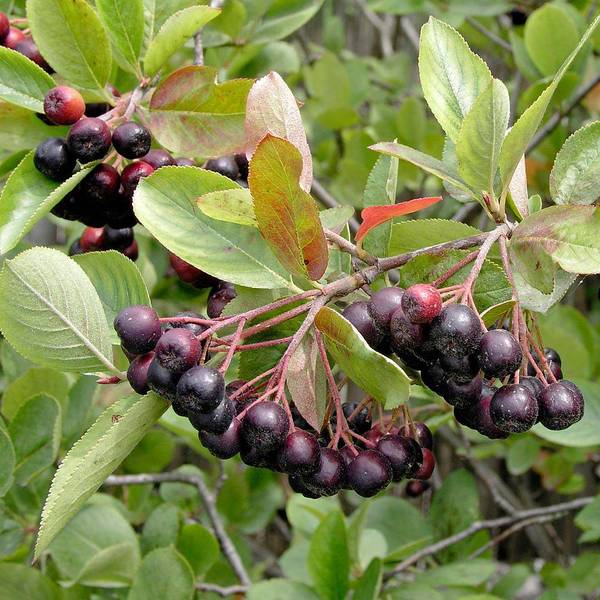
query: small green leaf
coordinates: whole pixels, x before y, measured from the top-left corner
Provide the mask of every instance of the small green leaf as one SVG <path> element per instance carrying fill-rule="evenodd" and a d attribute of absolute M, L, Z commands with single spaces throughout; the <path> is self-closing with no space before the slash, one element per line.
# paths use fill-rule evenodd
<path fill-rule="evenodd" d="M 198 4 L 197 0 L 143 0 L 144 8 L 144 47 L 145 49 L 166 21 L 175 13 L 184 9 Z"/>
<path fill-rule="evenodd" d="M 318 214 L 318 209 L 315 201 L 299 184 L 304 162 L 299 150 L 290 141 L 267 134 L 260 142 L 252 158 L 248 181 L 254 204 L 254 211 L 261 233 L 279 260 L 291 273 L 315 281 L 321 278 L 327 268 L 328 258 L 327 244 Z"/>
<path fill-rule="evenodd" d="M 274 578 L 268 580 L 259 582 L 252 585 L 247 594 L 247 600 L 319 600 L 319 598 L 313 589 L 302 583 L 296 581 Z"/>
<path fill-rule="evenodd" d="M 174 14 L 165 22 L 149 45 L 144 58 L 144 68 L 146 75 L 151 76 L 155 75 L 169 58 L 195 33 L 207 23 L 219 15 L 220 10 L 206 6 L 193 6 L 180 11 Z"/>
<path fill-rule="evenodd" d="M 157 506 L 148 517 L 143 528 L 141 540 L 142 549 L 145 554 L 157 548 L 173 545 L 176 543 L 178 537 L 180 524 L 179 509 L 174 504 L 164 503 Z"/>
<path fill-rule="evenodd" d="M 169 600 L 191 600 L 194 596 L 194 574 L 188 562 L 172 547 L 157 549 L 149 553 L 143 560 L 127 597 L 128 600 L 146 600 L 150 598 L 169 598 Z"/>
<path fill-rule="evenodd" d="M 344 372 L 364 391 L 383 404 L 386 409 L 391 409 L 399 406 L 408 400 L 410 388 L 410 379 L 402 369 L 392 360 L 370 348 L 364 339 L 349 321 L 330 308 L 324 307 L 318 313 L 315 320 L 315 325 L 322 333 L 328 350 Z"/>
<path fill-rule="evenodd" d="M 419 72 L 424 95 L 429 107 L 440 124 L 452 141 L 457 142 L 463 119 L 469 112 L 475 101 L 492 80 L 490 72 L 484 61 L 472 52 L 460 34 L 449 25 L 430 16 L 429 21 L 422 27 L 419 54 Z"/>
<path fill-rule="evenodd" d="M 568 138 L 556 157 L 550 177 L 550 190 L 552 198 L 556 204 L 593 204 L 600 196 L 600 122 L 596 122 L 578 130 Z"/>
<path fill-rule="evenodd" d="M 383 567 L 381 559 L 377 558 L 374 558 L 369 565 L 358 581 L 352 597 L 353 600 L 377 600 L 380 596 L 383 577 Z"/>
<path fill-rule="evenodd" d="M 313 580 L 316 591 L 323 600 L 343 600 L 347 594 L 350 565 L 347 543 L 346 529 L 341 512 L 335 511 L 325 517 L 312 536 L 308 558 L 308 568 Z"/>
<path fill-rule="evenodd" d="M 481 317 L 487 327 L 491 327 L 493 324 L 509 315 L 515 303 L 513 299 L 492 306 L 481 313 Z"/>
<path fill-rule="evenodd" d="M 184 525 L 181 529 L 177 543 L 177 549 L 185 558 L 192 568 L 196 576 L 200 576 L 207 572 L 210 568 L 219 558 L 219 546 L 214 534 L 201 524 L 195 523 L 190 523 Z"/>
<path fill-rule="evenodd" d="M 54 69 L 72 83 L 83 88 L 98 90 L 103 89 L 109 77 L 112 59 L 109 39 L 96 13 L 86 0 L 27 0 L 26 4 L 29 23 L 33 37 L 43 56 Z"/>
<path fill-rule="evenodd" d="M 238 189 L 231 189 L 212 192 L 199 197 L 197 201 L 197 206 L 204 214 L 213 219 L 249 226 L 259 227 L 254 212 L 253 201 L 249 190 L 244 188 Z"/>
<path fill-rule="evenodd" d="M 509 448 L 506 458 L 506 465 L 509 472 L 513 475 L 520 475 L 529 471 L 535 462 L 541 447 L 539 441 L 533 436 L 525 436 L 517 439 Z"/>
<path fill-rule="evenodd" d="M 495 561 L 483 559 L 472 559 L 441 566 L 433 568 L 419 574 L 416 578 L 417 583 L 426 583 L 434 587 L 448 586 L 448 587 L 461 589 L 467 586 L 478 586 L 488 581 L 497 570 L 497 565 Z"/>
<path fill-rule="evenodd" d="M 6 101 L 36 112 L 43 112 L 43 101 L 46 94 L 54 85 L 53 79 L 35 63 L 16 51 L 0 46 L 0 97 Z"/>
<path fill-rule="evenodd" d="M 111 361 L 112 353 L 109 330 L 99 297 L 83 270 L 73 261 L 58 251 L 46 248 L 36 248 L 23 252 L 13 259 L 5 262 L 0 275 L 0 327 L 4 335 L 20 354 L 38 364 L 67 371 L 91 372 L 103 369 L 116 370 Z"/>
<path fill-rule="evenodd" d="M 27 596 L 27 600 L 61 600 L 64 596 L 63 590 L 47 576 L 35 568 L 9 562 L 2 562 L 0 565 L 0 577 L 2 581 L 2 592 L 3 600 L 17 600 L 23 598 L 24 590 L 26 590 Z"/>
<path fill-rule="evenodd" d="M 4 254 L 16 246 L 42 217 L 43 217 L 91 171 L 93 167 L 83 168 L 67 180 L 61 184 L 53 181 L 46 177 L 36 169 L 33 160 L 33 150 L 23 159 L 7 180 L 0 196 L 0 253 Z"/>
<path fill-rule="evenodd" d="M 34 554 L 37 559 L 56 536 L 111 473 L 115 470 L 169 406 L 167 402 L 152 393 L 144 397 L 134 396 L 125 397 L 108 407 L 66 455 L 55 475 L 42 512 L 41 521 Z"/>
<path fill-rule="evenodd" d="M 9 433 L 3 421 L 0 418 L 0 498 L 4 496 L 12 486 L 14 479 L 13 474 L 16 464 L 16 456 L 14 447 Z"/>

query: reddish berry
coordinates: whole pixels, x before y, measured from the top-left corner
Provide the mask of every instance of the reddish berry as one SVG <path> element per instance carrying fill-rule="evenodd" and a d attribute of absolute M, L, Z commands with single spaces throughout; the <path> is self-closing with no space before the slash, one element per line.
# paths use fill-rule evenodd
<path fill-rule="evenodd" d="M 426 448 L 422 448 L 423 460 L 421 467 L 417 471 L 413 477 L 420 480 L 426 480 L 430 478 L 432 474 L 435 467 L 435 458 L 433 454 L 430 450 Z"/>
<path fill-rule="evenodd" d="M 125 197 L 131 198 L 141 178 L 149 176 L 153 173 L 154 169 L 151 165 L 143 161 L 135 161 L 124 168 L 121 174 L 121 180 Z"/>
<path fill-rule="evenodd" d="M 14 50 L 18 44 L 26 38 L 25 34 L 21 30 L 17 28 L 11 27 L 7 35 L 2 43 L 6 47 Z"/>
<path fill-rule="evenodd" d="M 53 73 L 53 70 L 43 57 L 40 52 L 37 46 L 31 38 L 26 37 L 14 45 L 14 50 L 24 55 L 35 63 L 48 73 Z"/>
<path fill-rule="evenodd" d="M 148 383 L 148 370 L 154 357 L 153 351 L 148 353 L 134 358 L 130 364 L 127 373 L 127 377 L 131 386 L 138 394 L 143 395 L 149 392 L 150 389 Z"/>
<path fill-rule="evenodd" d="M 412 480 L 407 483 L 405 490 L 407 496 L 412 498 L 416 498 L 422 495 L 426 491 L 430 488 L 430 484 L 428 482 L 419 480 Z"/>
<path fill-rule="evenodd" d="M 44 99 L 44 111 L 46 116 L 53 122 L 60 125 L 71 125 L 77 122 L 83 116 L 85 109 L 85 103 L 83 98 L 78 91 L 68 86 L 58 86 L 50 90 L 46 95 Z"/>
<path fill-rule="evenodd" d="M 80 239 L 80 245 L 84 253 L 85 252 L 89 252 L 102 250 L 104 248 L 105 238 L 105 233 L 104 228 L 100 227 L 99 228 L 87 227 L 83 232 Z"/>
<path fill-rule="evenodd" d="M 3 43 L 9 32 L 10 28 L 10 22 L 8 16 L 4 12 L 0 12 L 0 43 Z"/>
<path fill-rule="evenodd" d="M 412 323 L 419 324 L 429 323 L 440 314 L 442 307 L 442 300 L 439 291 L 433 286 L 426 284 L 416 284 L 406 289 L 402 297 L 402 307 L 406 316 Z"/>

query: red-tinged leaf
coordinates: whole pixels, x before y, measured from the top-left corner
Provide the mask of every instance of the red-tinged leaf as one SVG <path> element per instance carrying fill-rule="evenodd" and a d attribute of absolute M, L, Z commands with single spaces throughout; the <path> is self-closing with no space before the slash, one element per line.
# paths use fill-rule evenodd
<path fill-rule="evenodd" d="M 252 156 L 257 146 L 267 133 L 288 140 L 298 149 L 302 157 L 303 163 L 302 172 L 300 178 L 300 187 L 309 193 L 312 183 L 312 159 L 310 151 L 297 102 L 293 94 L 285 82 L 277 72 L 272 72 L 255 82 L 248 95 L 245 124 L 247 139 L 247 154 Z"/>
<path fill-rule="evenodd" d="M 250 164 L 249 187 L 253 198 L 255 215 L 261 233 L 283 266 L 293 274 L 316 280 L 320 279 L 325 272 L 328 261 L 328 250 L 316 203 L 312 197 L 300 187 L 299 180 L 303 166 L 302 157 L 298 149 L 289 141 L 268 134 L 258 145 Z"/>
<path fill-rule="evenodd" d="M 147 120 L 153 135 L 164 146 L 171 151 L 192 156 L 215 157 L 242 151 L 245 145 L 245 135 L 244 122 L 247 97 L 253 81 L 249 79 L 236 79 L 220 84 L 216 84 L 216 69 L 203 66 L 188 66 L 177 70 L 168 77 L 158 86 L 151 99 Z"/>
<path fill-rule="evenodd" d="M 392 205 L 371 206 L 362 210 L 361 215 L 363 221 L 358 230 L 356 236 L 357 241 L 361 240 L 373 228 L 393 218 L 419 211 L 441 201 L 442 197 L 432 197 L 420 198 L 407 201 Z"/>

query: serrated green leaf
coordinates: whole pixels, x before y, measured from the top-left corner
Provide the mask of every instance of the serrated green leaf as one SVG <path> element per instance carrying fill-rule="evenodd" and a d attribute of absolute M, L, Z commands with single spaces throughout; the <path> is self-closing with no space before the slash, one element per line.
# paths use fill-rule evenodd
<path fill-rule="evenodd" d="M 553 168 L 550 175 L 550 191 L 553 201 L 557 204 L 593 204 L 600 196 L 600 122 L 596 122 L 580 129 L 570 136 L 556 156 Z"/>
<path fill-rule="evenodd" d="M 524 309 L 542 313 L 544 313 L 562 299 L 578 276 L 577 275 L 566 272 L 559 268 L 555 274 L 553 288 L 549 294 L 545 294 L 529 284 L 521 274 L 516 271 L 513 273 L 520 303 Z"/>
<path fill-rule="evenodd" d="M 15 247 L 42 217 L 43 217 L 91 171 L 93 166 L 83 168 L 64 182 L 60 184 L 46 177 L 36 169 L 33 160 L 34 150 L 23 159 L 7 180 L 0 196 L 0 253 L 4 254 Z"/>
<path fill-rule="evenodd" d="M 390 246 L 390 255 L 396 255 L 445 242 L 460 239 L 479 234 L 480 230 L 461 222 L 441 219 L 420 219 L 397 223 L 393 225 Z"/>
<path fill-rule="evenodd" d="M 511 300 L 505 301 L 490 307 L 482 312 L 480 316 L 484 323 L 488 328 L 501 319 L 509 315 L 515 303 L 515 302 L 512 298 Z"/>
<path fill-rule="evenodd" d="M 149 76 L 155 75 L 169 58 L 196 32 L 220 13 L 219 9 L 203 6 L 192 6 L 176 13 L 169 17 L 152 40 L 149 45 L 143 60 L 145 74 Z"/>
<path fill-rule="evenodd" d="M 193 265 L 214 276 L 243 286 L 270 289 L 295 287 L 256 228 L 214 220 L 202 213 L 196 206 L 196 199 L 204 194 L 224 189 L 239 189 L 234 182 L 216 173 L 193 167 L 163 167 L 148 177 L 141 180 L 134 195 L 134 209 L 139 220 L 165 247 Z"/>
<path fill-rule="evenodd" d="M 492 78 L 489 69 L 483 60 L 472 52 L 460 34 L 449 25 L 430 16 L 429 22 L 422 27 L 419 54 L 419 73 L 425 99 L 434 115 L 452 141 L 457 142 L 463 119 L 467 115 L 476 99 L 489 84 Z"/>
<path fill-rule="evenodd" d="M 113 472 L 166 410 L 169 404 L 161 398 L 152 393 L 144 397 L 130 396 L 123 398 L 107 408 L 66 455 L 55 475 L 44 506 L 34 554 L 37 559 L 55 537 L 79 510 L 90 496 L 101 486 L 106 477 Z"/>
<path fill-rule="evenodd" d="M 51 66 L 73 84 L 87 89 L 102 90 L 109 77 L 112 59 L 109 39 L 93 8 L 84 0 L 26 0 L 27 14 L 32 34 L 41 53 Z"/>
<path fill-rule="evenodd" d="M 6 338 L 21 355 L 38 364 L 65 371 L 91 372 L 103 369 L 116 370 L 111 361 L 112 352 L 108 327 L 99 297 L 83 270 L 73 261 L 59 251 L 39 247 L 23 252 L 13 259 L 5 262 L 0 275 L 0 328 Z"/>
<path fill-rule="evenodd" d="M 364 339 L 349 321 L 330 308 L 324 307 L 318 313 L 315 320 L 315 326 L 321 331 L 328 350 L 342 370 L 364 391 L 383 404 L 386 409 L 396 408 L 408 400 L 410 389 L 410 379 L 402 369 L 392 360 L 370 348 Z"/>
<path fill-rule="evenodd" d="M 54 85 L 53 79 L 35 63 L 23 55 L 13 50 L 0 46 L 0 98 L 9 102 L 37 112 L 43 112 L 43 101 L 46 94 Z"/>
<path fill-rule="evenodd" d="M 144 48 L 147 48 L 149 43 L 167 20 L 171 16 L 177 12 L 189 7 L 198 4 L 197 0 L 143 0 L 144 8 Z"/>
<path fill-rule="evenodd" d="M 207 216 L 214 219 L 242 225 L 258 227 L 253 205 L 252 197 L 250 191 L 244 188 L 223 190 L 208 193 L 198 198 L 197 203 L 198 208 Z"/>

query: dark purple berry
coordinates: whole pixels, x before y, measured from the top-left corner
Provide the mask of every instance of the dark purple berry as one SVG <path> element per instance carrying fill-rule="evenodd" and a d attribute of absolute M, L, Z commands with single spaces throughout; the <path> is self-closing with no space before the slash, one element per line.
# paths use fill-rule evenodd
<path fill-rule="evenodd" d="M 180 157 L 175 159 L 175 165 L 178 166 L 197 166 L 196 162 L 193 160 L 189 158 L 184 157 Z"/>
<path fill-rule="evenodd" d="M 341 488 L 344 483 L 346 472 L 344 460 L 339 451 L 329 448 L 322 448 L 320 466 L 317 471 L 302 478 L 305 485 L 312 493 L 321 496 L 331 496 L 336 494 Z"/>
<path fill-rule="evenodd" d="M 180 375 L 162 367 L 154 358 L 150 364 L 147 373 L 147 380 L 149 388 L 160 396 L 172 402 L 174 411 L 181 416 L 186 416 L 186 412 L 176 405 L 176 390 Z"/>
<path fill-rule="evenodd" d="M 289 474 L 309 474 L 314 472 L 318 469 L 321 458 L 320 446 L 315 436 L 305 431 L 299 429 L 287 435 L 282 450 L 281 448 L 280 463 L 283 471 Z"/>
<path fill-rule="evenodd" d="M 350 418 L 358 407 L 359 403 L 357 402 L 352 402 L 348 403 L 345 403 L 342 408 L 350 428 L 355 432 L 361 434 L 370 429 L 371 425 L 371 420 L 368 406 L 364 406 L 360 411 Z"/>
<path fill-rule="evenodd" d="M 342 316 L 350 322 L 357 330 L 365 340 L 370 347 L 377 348 L 383 340 L 384 336 L 382 332 L 376 325 L 373 318 L 370 313 L 369 308 L 369 303 L 365 301 L 357 301 L 347 306 L 342 312 Z"/>
<path fill-rule="evenodd" d="M 165 331 L 155 346 L 156 360 L 165 368 L 177 373 L 182 373 L 197 365 L 199 359 L 201 354 L 201 347 L 200 343 L 194 334 L 190 330 L 177 328 Z"/>
<path fill-rule="evenodd" d="M 114 327 L 123 345 L 128 351 L 138 355 L 147 353 L 153 350 L 162 333 L 160 321 L 156 311 L 150 307 L 145 305 L 135 305 L 122 310 L 116 317 L 114 321 Z"/>
<path fill-rule="evenodd" d="M 430 335 L 433 345 L 440 354 L 450 354 L 454 356 L 463 356 L 474 353 L 478 349 L 483 332 L 481 324 L 477 315 L 471 308 L 461 304 L 452 304 L 443 308 L 439 315 L 432 321 Z"/>
<path fill-rule="evenodd" d="M 239 170 L 239 175 L 241 179 L 247 180 L 249 172 L 249 163 L 245 153 L 239 153 L 241 154 L 236 154 L 234 158 Z"/>
<path fill-rule="evenodd" d="M 490 414 L 493 424 L 501 430 L 510 433 L 520 433 L 529 430 L 536 422 L 538 415 L 538 405 L 536 400 L 527 388 L 519 384 L 509 384 L 498 389 L 495 393 L 491 401 L 490 408 Z"/>
<path fill-rule="evenodd" d="M 423 325 L 415 324 L 409 321 L 400 306 L 393 314 L 390 321 L 391 343 L 393 350 L 399 355 L 407 351 L 415 353 L 418 357 L 422 356 L 421 351 L 426 341 L 427 335 L 427 330 Z"/>
<path fill-rule="evenodd" d="M 240 457 L 243 463 L 251 467 L 268 469 L 273 471 L 282 472 L 279 462 L 279 454 L 277 450 L 263 451 L 255 447 L 251 447 L 242 440 L 240 450 Z"/>
<path fill-rule="evenodd" d="M 534 397 L 534 398 L 538 399 L 540 394 L 544 390 L 544 386 L 540 380 L 536 377 L 530 376 L 520 377 L 520 384 L 526 387 Z"/>
<path fill-rule="evenodd" d="M 366 497 L 372 497 L 387 487 L 390 483 L 392 479 L 392 468 L 388 459 L 381 453 L 376 450 L 367 449 L 360 452 L 350 464 L 347 470 L 347 479 L 352 489 L 361 496 Z"/>
<path fill-rule="evenodd" d="M 75 191 L 84 207 L 84 211 L 93 217 L 99 213 L 103 213 L 101 218 L 106 218 L 104 213 L 110 208 L 114 197 L 118 193 L 120 181 L 119 175 L 116 169 L 110 165 L 105 163 L 101 163 L 94 168 L 80 183 L 76 188 Z"/>
<path fill-rule="evenodd" d="M 462 404 L 473 404 L 479 399 L 482 389 L 482 385 L 483 381 L 480 375 L 478 375 L 470 381 L 464 382 L 458 382 L 450 378 L 446 382 L 446 389 L 443 397 L 450 405 L 455 406 Z"/>
<path fill-rule="evenodd" d="M 61 182 L 67 179 L 72 175 L 76 165 L 76 161 L 71 153 L 67 144 L 62 138 L 52 137 L 40 143 L 35 152 L 34 157 L 34 164 L 37 170 L 52 180 Z"/>
<path fill-rule="evenodd" d="M 368 304 L 369 312 L 375 323 L 378 328 L 383 331 L 388 331 L 393 313 L 400 307 L 403 294 L 403 290 L 396 287 L 387 287 L 376 292 L 372 295 Z"/>
<path fill-rule="evenodd" d="M 113 146 L 120 155 L 128 159 L 135 159 L 143 157 L 149 152 L 151 145 L 151 134 L 147 128 L 133 121 L 129 121 L 120 125 L 113 131 L 112 138 Z"/>
<path fill-rule="evenodd" d="M 515 337 L 509 332 L 503 329 L 494 329 L 485 333 L 481 339 L 478 354 L 479 365 L 487 378 L 503 378 L 514 373 L 520 366 L 523 358 L 523 354 L 519 343 Z"/>
<path fill-rule="evenodd" d="M 122 251 L 129 246 L 134 240 L 133 228 L 126 228 L 116 229 L 105 225 L 104 232 L 104 248 Z"/>
<path fill-rule="evenodd" d="M 435 458 L 433 454 L 430 450 L 426 448 L 422 448 L 423 461 L 421 466 L 416 472 L 413 476 L 414 479 L 421 480 L 426 480 L 430 478 L 434 470 L 435 466 Z"/>
<path fill-rule="evenodd" d="M 228 459 L 239 453 L 241 441 L 241 424 L 238 420 L 234 418 L 225 432 L 220 434 L 210 433 L 201 429 L 198 435 L 201 443 L 206 448 L 215 456 L 221 459 Z"/>
<path fill-rule="evenodd" d="M 538 400 L 539 408 L 539 421 L 547 428 L 553 430 L 564 430 L 583 418 L 584 408 L 583 395 L 577 393 L 570 387 L 561 382 L 551 384 L 546 387 L 540 395 Z"/>
<path fill-rule="evenodd" d="M 14 50 L 19 53 L 27 57 L 48 73 L 53 73 L 54 71 L 41 54 L 35 42 L 30 37 L 26 37 L 14 45 Z"/>
<path fill-rule="evenodd" d="M 178 322 L 175 321 L 166 323 L 165 330 L 176 328 L 188 329 L 197 336 L 204 332 L 207 328 L 207 325 L 189 322 Z M 202 319 L 206 319 L 206 317 L 193 311 L 182 311 L 173 316 L 178 318 L 183 317 Z"/>
<path fill-rule="evenodd" d="M 245 443 L 250 447 L 255 448 L 259 451 L 264 453 L 280 447 L 284 442 L 289 430 L 289 422 L 285 411 L 280 405 L 270 401 L 264 401 L 254 405 L 248 410 L 243 419 L 242 428 L 242 435 Z"/>
<path fill-rule="evenodd" d="M 394 481 L 399 481 L 403 478 L 408 477 L 412 477 L 420 468 L 423 461 L 422 450 L 419 444 L 412 438 L 399 435 L 385 435 L 377 442 L 377 450 L 385 456 L 390 462 Z"/>
<path fill-rule="evenodd" d="M 103 115 L 111 109 L 111 105 L 107 103 L 102 102 L 100 103 L 87 103 L 85 109 L 85 117 L 98 117 Z"/>
<path fill-rule="evenodd" d="M 235 410 L 235 404 L 229 398 L 224 397 L 220 404 L 214 410 L 207 413 L 195 412 L 196 411 L 188 412 L 188 417 L 193 427 L 199 431 L 205 431 L 216 434 L 222 434 L 227 431 L 236 415 Z"/>
<path fill-rule="evenodd" d="M 421 447 L 428 448 L 429 450 L 433 450 L 433 436 L 430 430 L 425 423 L 416 421 L 412 424 L 412 428 L 408 423 L 403 426 L 401 430 L 401 435 L 415 439 Z"/>
<path fill-rule="evenodd" d="M 70 130 L 67 139 L 68 146 L 72 154 L 82 163 L 86 163 L 103 158 L 107 153 L 111 145 L 111 133 L 107 124 L 102 119 L 85 117 L 73 125 Z"/>
<path fill-rule="evenodd" d="M 301 475 L 289 475 L 288 480 L 290 487 L 294 492 L 302 495 L 306 498 L 312 499 L 316 499 L 320 497 L 318 494 L 316 494 L 309 489 L 304 482 Z"/>
<path fill-rule="evenodd" d="M 131 386 L 138 394 L 143 395 L 149 392 L 150 388 L 148 382 L 148 371 L 151 363 L 154 357 L 154 352 L 150 352 L 148 353 L 134 358 L 130 364 L 127 373 L 127 377 Z"/>
<path fill-rule="evenodd" d="M 446 354 L 442 354 L 439 359 L 440 365 L 448 374 L 453 380 L 461 383 L 465 383 L 472 380 L 479 372 L 479 366 L 478 361 L 475 355 L 469 355 L 458 357 Z"/>
<path fill-rule="evenodd" d="M 553 361 L 548 361 L 548 368 L 549 372 L 553 375 L 556 380 L 562 380 L 563 376 L 561 366 Z"/>
<path fill-rule="evenodd" d="M 419 497 L 426 491 L 430 488 L 430 484 L 428 482 L 419 480 L 412 480 L 407 483 L 405 490 L 407 496 L 413 498 Z"/>
<path fill-rule="evenodd" d="M 71 125 L 77 122 L 83 116 L 85 109 L 85 103 L 80 93 L 76 90 L 68 86 L 58 86 L 48 91 L 44 99 L 44 113 L 53 123 L 61 125 Z"/>
<path fill-rule="evenodd" d="M 439 363 L 434 363 L 427 368 L 421 371 L 421 379 L 424 385 L 425 385 L 437 394 L 445 397 L 448 390 L 447 385 L 448 379 L 449 381 L 448 375 Z"/>
<path fill-rule="evenodd" d="M 405 290 L 402 299 L 402 307 L 405 315 L 410 322 L 417 324 L 424 324 L 430 322 L 439 315 L 442 309 L 442 300 L 439 291 L 433 286 L 426 284 L 417 284 L 411 286 Z"/>
<path fill-rule="evenodd" d="M 210 292 L 207 302 L 207 314 L 212 319 L 220 317 L 226 305 L 238 295 L 233 284 L 221 281 Z M 206 286 L 196 284 L 196 287 L 204 287 Z"/>
<path fill-rule="evenodd" d="M 184 373 L 179 381 L 177 388 L 177 398 L 178 404 L 187 411 L 207 413 L 215 409 L 220 404 L 224 397 L 225 391 L 225 383 L 222 374 L 214 368 L 205 366 L 195 366 Z"/>
<path fill-rule="evenodd" d="M 231 156 L 222 157 L 208 160 L 204 168 L 208 170 L 216 172 L 230 179 L 235 180 L 239 177 L 240 173 L 238 165 L 234 157 Z"/>
<path fill-rule="evenodd" d="M 154 169 L 158 169 L 165 166 L 171 166 L 176 164 L 175 159 L 167 151 L 160 149 L 150 150 L 143 158 L 143 161 L 151 165 Z"/>
<path fill-rule="evenodd" d="M 131 163 L 126 167 L 125 167 L 121 173 L 121 181 L 123 188 L 123 193 L 124 197 L 129 198 L 133 197 L 134 192 L 141 178 L 147 177 L 153 173 L 154 169 L 151 165 L 143 161 L 136 161 Z"/>
<path fill-rule="evenodd" d="M 130 260 L 134 262 L 138 259 L 139 255 L 139 250 L 138 246 L 137 241 L 134 240 L 128 247 L 122 250 L 123 255 L 130 259 Z"/>

